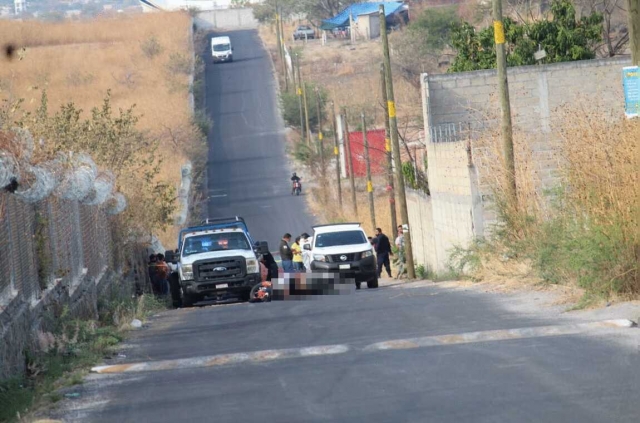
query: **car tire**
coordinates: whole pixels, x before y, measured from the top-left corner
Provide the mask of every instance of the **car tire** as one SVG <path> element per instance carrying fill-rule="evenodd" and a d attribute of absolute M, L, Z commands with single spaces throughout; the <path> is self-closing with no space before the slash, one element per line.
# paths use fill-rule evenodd
<path fill-rule="evenodd" d="M 193 296 L 189 294 L 183 292 L 182 299 L 182 307 L 193 307 L 194 303 L 196 302 L 196 298 Z"/>
<path fill-rule="evenodd" d="M 356 288 L 357 290 L 361 289 L 361 284 L 360 282 L 356 282 Z"/>
<path fill-rule="evenodd" d="M 178 273 L 172 273 L 169 278 L 170 291 L 174 309 L 181 307 L 182 303 L 181 290 L 179 281 L 179 277 Z"/>
<path fill-rule="evenodd" d="M 367 288 L 378 288 L 378 277 L 375 277 L 373 280 L 367 281 Z"/>
<path fill-rule="evenodd" d="M 239 301 L 243 302 L 247 302 L 250 300 L 251 296 L 251 289 L 246 289 L 242 291 L 241 292 L 239 296 Z"/>

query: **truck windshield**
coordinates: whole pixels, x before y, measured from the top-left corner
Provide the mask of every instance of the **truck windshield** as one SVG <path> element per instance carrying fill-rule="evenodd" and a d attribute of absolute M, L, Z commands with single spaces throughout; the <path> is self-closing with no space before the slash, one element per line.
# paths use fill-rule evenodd
<path fill-rule="evenodd" d="M 214 234 L 210 234 L 195 236 L 186 239 L 183 250 L 182 255 L 183 256 L 208 252 L 214 252 L 228 250 L 246 250 L 250 249 L 249 244 L 243 233 L 215 233 Z"/>
<path fill-rule="evenodd" d="M 316 235 L 316 240 L 315 247 L 328 247 L 346 245 L 365 244 L 367 241 L 363 232 L 358 230 L 349 231 L 328 233 L 324 233 Z"/>
<path fill-rule="evenodd" d="M 213 45 L 213 50 L 218 52 L 222 52 L 230 50 L 230 44 L 215 44 L 217 45 Z"/>

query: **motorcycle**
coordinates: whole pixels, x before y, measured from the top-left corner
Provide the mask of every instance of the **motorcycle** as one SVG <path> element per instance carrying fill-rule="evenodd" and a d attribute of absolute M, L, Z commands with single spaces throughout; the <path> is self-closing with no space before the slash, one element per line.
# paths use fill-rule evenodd
<path fill-rule="evenodd" d="M 254 286 L 251 291 L 250 296 L 250 302 L 270 302 L 272 294 L 272 283 L 267 281 L 261 282 Z"/>
<path fill-rule="evenodd" d="M 295 192 L 295 195 L 300 195 L 301 191 L 301 182 L 299 181 L 294 181 L 293 183 L 292 196 Z"/>

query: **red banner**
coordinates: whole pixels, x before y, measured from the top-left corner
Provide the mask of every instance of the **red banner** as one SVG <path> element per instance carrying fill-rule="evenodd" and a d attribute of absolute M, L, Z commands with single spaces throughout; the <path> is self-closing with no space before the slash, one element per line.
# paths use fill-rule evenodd
<path fill-rule="evenodd" d="M 372 176 L 386 173 L 386 166 L 385 133 L 384 129 L 373 130 L 367 131 L 367 139 L 369 147 L 369 152 L 371 167 Z M 365 153 L 363 135 L 362 131 L 358 132 L 350 132 L 349 136 L 354 174 L 357 177 L 366 177 L 366 171 Z M 348 166 L 347 168 L 347 176 L 348 174 Z"/>

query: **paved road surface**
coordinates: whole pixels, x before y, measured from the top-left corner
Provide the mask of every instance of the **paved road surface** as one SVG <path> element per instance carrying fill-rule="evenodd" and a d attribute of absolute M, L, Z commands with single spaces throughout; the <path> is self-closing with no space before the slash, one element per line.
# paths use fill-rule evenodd
<path fill-rule="evenodd" d="M 125 356 L 107 361 L 106 374 L 91 374 L 83 385 L 67 388 L 81 397 L 63 400 L 51 416 L 70 422 L 214 422 L 218 423 L 379 422 L 517 423 L 522 422 L 637 422 L 640 379 L 639 328 L 604 327 L 600 324 L 574 325 L 572 321 L 519 315 L 488 294 L 451 290 L 436 285 L 418 286 L 401 285 L 354 291 L 350 295 L 327 297 L 320 300 L 226 305 L 163 312 L 149 321 L 149 326 L 133 333 L 120 352 Z M 237 62 L 207 68 L 208 106 L 215 119 L 209 170 L 209 216 L 243 215 L 255 236 L 275 243 L 285 229 L 295 233 L 307 229 L 311 221 L 303 212 L 302 198 L 290 198 L 280 128 L 277 123 L 269 61 L 254 32 L 231 32 Z"/>
<path fill-rule="evenodd" d="M 298 235 L 305 231 L 311 233 L 312 218 L 305 212 L 305 201 L 303 197 L 291 197 L 290 179 L 291 173 L 285 155 L 284 131 L 277 107 L 276 83 L 272 75 L 272 66 L 267 52 L 262 46 L 256 31 L 248 30 L 219 34 L 230 36 L 234 49 L 234 62 L 214 65 L 208 62 L 206 68 L 206 107 L 213 121 L 213 128 L 208 138 L 209 148 L 208 167 L 208 217 L 241 216 L 245 218 L 254 239 L 267 240 L 272 250 L 276 250 L 281 236 L 286 232 Z"/>
<path fill-rule="evenodd" d="M 127 358 L 109 360 L 111 374 L 91 374 L 82 386 L 69 388 L 82 398 L 63 401 L 64 412 L 52 415 L 70 422 L 259 422 L 445 422 L 450 423 L 515 422 L 638 422 L 637 400 L 640 384 L 639 328 L 603 328 L 598 325 L 576 326 L 572 322 L 520 316 L 510 312 L 492 295 L 450 290 L 435 285 L 423 287 L 386 287 L 318 300 L 228 305 L 165 312 L 149 321 L 149 326 L 133 333 L 121 351 Z M 138 363 L 139 371 L 129 363 Z"/>

